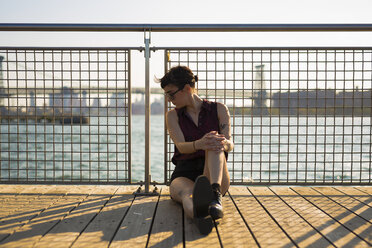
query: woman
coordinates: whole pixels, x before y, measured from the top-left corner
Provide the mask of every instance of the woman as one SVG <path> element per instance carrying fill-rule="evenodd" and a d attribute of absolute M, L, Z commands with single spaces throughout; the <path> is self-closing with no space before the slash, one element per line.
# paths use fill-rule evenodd
<path fill-rule="evenodd" d="M 202 100 L 197 94 L 195 90 L 195 83 L 198 79 L 187 66 L 177 66 L 172 68 L 159 80 L 164 91 L 168 101 L 172 102 L 175 108 L 166 113 L 166 123 L 168 132 L 175 145 L 175 151 L 172 161 L 176 166 L 171 178 L 170 191 L 172 199 L 182 204 L 184 210 L 187 216 L 194 219 L 199 229 L 202 234 L 207 234 L 211 231 L 213 224 L 211 217 L 215 219 L 223 218 L 223 212 L 221 198 L 227 191 L 230 185 L 228 172 L 226 163 L 227 153 L 232 150 L 234 145 L 231 140 L 230 123 L 230 116 L 227 108 L 224 104 Z"/>

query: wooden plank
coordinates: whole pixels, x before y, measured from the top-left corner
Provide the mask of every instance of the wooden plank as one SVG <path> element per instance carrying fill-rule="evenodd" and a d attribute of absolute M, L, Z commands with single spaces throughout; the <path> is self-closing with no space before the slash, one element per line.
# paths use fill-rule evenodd
<path fill-rule="evenodd" d="M 320 209 L 336 220 L 363 240 L 361 241 L 355 238 L 349 240 L 349 242 L 362 247 L 370 244 L 372 238 L 370 234 L 371 224 L 367 222 L 361 218 L 357 215 L 344 208 L 311 188 L 305 187 L 297 187 L 293 188 L 296 192 L 300 194 L 306 199 L 315 205 Z"/>
<path fill-rule="evenodd" d="M 161 191 L 161 194 L 153 224 L 149 241 L 148 247 L 183 247 L 183 237 L 182 214 L 182 206 L 173 201 L 170 197 L 169 188 L 164 186 Z"/>
<path fill-rule="evenodd" d="M 370 186 L 357 186 L 359 187 L 354 187 L 357 189 L 370 195 L 372 195 L 372 187 Z"/>
<path fill-rule="evenodd" d="M 157 196 L 137 196 L 134 200 L 128 212 L 120 226 L 110 246 L 111 247 L 145 247 L 148 239 L 148 236 L 153 219 L 154 213 L 159 197 Z"/>
<path fill-rule="evenodd" d="M 0 218 L 3 219 L 12 214 L 16 214 L 20 212 L 22 213 L 24 210 L 24 208 L 28 206 L 30 202 L 38 198 L 41 195 L 24 195 L 18 194 L 20 195 L 16 195 L 10 200 L 5 202 L 1 205 L 0 212 Z"/>
<path fill-rule="evenodd" d="M 13 184 L 9 185 L 5 184 L 5 185 L 2 184 L 0 188 L 0 193 L 17 194 L 18 194 L 29 187 L 31 186 L 29 185 L 23 185 Z"/>
<path fill-rule="evenodd" d="M 31 201 L 32 203 L 43 195 L 49 193 L 49 191 L 54 187 L 50 188 L 46 187 L 41 188 L 30 186 L 26 187 L 18 187 L 16 188 L 21 189 L 19 193 L 14 194 L 10 193 L 9 192 L 8 199 L 1 202 L 0 205 L 0 217 L 3 217 L 19 209 L 20 211 L 24 211 L 24 208 L 29 206 Z M 36 191 L 37 188 L 40 191 Z"/>
<path fill-rule="evenodd" d="M 8 193 L 0 193 L 0 209 L 1 207 L 3 204 L 3 203 L 13 199 L 18 194 Z"/>
<path fill-rule="evenodd" d="M 27 185 L 27 187 L 19 185 L 13 185 L 10 189 L 10 187 L 5 188 L 8 189 L 0 195 L 2 195 L 0 203 L 0 209 L 4 209 L 4 208 L 9 210 L 8 206 L 10 202 L 9 201 L 12 203 L 17 201 L 24 202 L 24 193 L 28 193 L 25 195 L 29 198 L 36 197 L 41 194 L 43 192 L 31 194 L 34 188 L 32 185 Z M 18 198 L 22 199 L 23 200 L 18 200 Z M 30 193 L 30 189 L 31 187 L 31 191 Z"/>
<path fill-rule="evenodd" d="M 242 187 L 230 187 L 229 191 L 232 196 L 244 219 L 247 224 L 261 247 L 294 247 L 294 244 L 292 242 L 279 227 L 261 206 L 247 189 Z"/>
<path fill-rule="evenodd" d="M 0 194 L 5 193 L 10 193 L 9 191 L 10 189 L 14 189 L 15 188 L 14 186 L 16 185 L 6 184 L 1 184 L 0 189 Z"/>
<path fill-rule="evenodd" d="M 34 203 L 38 201 L 42 203 L 42 196 L 54 188 L 52 187 L 43 187 L 43 188 L 35 186 L 30 186 L 26 188 L 22 188 L 22 190 L 19 194 L 15 195 L 8 200 L 1 203 L 0 210 L 0 219 L 1 219 L 10 215 L 15 215 L 20 213 L 24 213 L 28 210 L 29 211 L 38 210 L 39 206 L 36 207 Z M 30 207 L 34 207 L 31 210 Z"/>
<path fill-rule="evenodd" d="M 351 197 L 340 192 L 335 189 L 328 187 L 313 187 L 315 190 L 328 197 L 342 206 L 368 221 L 371 225 L 372 223 L 372 208 L 365 204 Z M 369 201 L 367 202 L 372 202 L 372 196 L 371 196 Z"/>
<path fill-rule="evenodd" d="M 71 185 L 67 186 L 61 185 L 55 186 L 57 185 L 29 185 L 25 186 L 19 185 L 14 185 L 13 191 L 18 193 L 15 195 L 7 195 L 7 200 L 0 202 L 0 218 L 12 214 L 23 213 L 28 206 L 30 206 L 30 202 L 33 202 L 43 194 L 60 194 L 62 195 L 68 192 L 72 192 L 73 193 L 77 191 L 82 194 L 82 190 L 81 186 L 77 186 Z M 86 193 L 94 188 L 94 186 L 85 187 L 85 185 L 84 190 L 85 194 Z"/>
<path fill-rule="evenodd" d="M 41 247 L 49 247 L 51 243 L 53 247 L 70 247 L 80 234 L 87 226 L 102 208 L 108 201 L 117 188 L 118 187 L 112 187 L 111 190 L 112 190 L 111 195 L 107 194 L 101 194 L 107 192 L 107 190 L 104 190 L 97 187 L 85 200 L 74 209 L 61 221 L 51 230 L 39 240 L 36 244 L 36 246 Z"/>
<path fill-rule="evenodd" d="M 132 187 L 121 187 L 109 201 L 102 210 L 92 222 L 88 226 L 84 231 L 77 239 L 74 243 L 72 247 L 108 247 L 110 242 L 115 234 L 116 231 L 127 211 L 132 203 L 134 197 L 133 192 L 135 189 Z"/>
<path fill-rule="evenodd" d="M 43 194 L 48 192 L 48 193 L 52 191 L 52 190 L 56 188 L 56 185 L 28 185 L 28 187 L 25 187 L 24 190 L 22 190 L 21 194 Z"/>
<path fill-rule="evenodd" d="M 242 218 L 234 204 L 229 194 L 226 194 L 222 199 L 223 202 L 224 216 L 222 220 L 220 220 L 217 226 L 218 231 L 223 247 L 259 247 L 244 222 Z"/>
<path fill-rule="evenodd" d="M 34 206 L 35 210 L 33 209 L 25 209 L 24 213 L 13 214 L 3 218 L 0 223 L 1 223 L 0 237 L 0 241 L 2 241 L 21 227 L 37 216 L 39 214 L 40 214 L 43 208 L 42 208 L 38 202 L 36 206 Z"/>
<path fill-rule="evenodd" d="M 85 195 L 90 194 L 96 191 L 97 187 L 98 186 L 92 185 L 57 185 L 54 189 L 54 191 L 51 191 L 48 193 L 53 194 L 69 194 L 67 195 L 80 194 Z"/>
<path fill-rule="evenodd" d="M 338 247 L 342 247 L 349 243 L 350 240 L 354 239 L 356 240 L 356 244 L 361 241 L 356 235 L 352 233 L 339 223 L 320 210 L 312 204 L 292 190 L 287 187 L 272 187 L 271 189 L 283 200 L 290 206 L 309 223 L 325 237 L 331 242 Z"/>
<path fill-rule="evenodd" d="M 257 199 L 276 221 L 281 227 L 291 238 L 298 247 L 333 247 L 333 245 L 316 231 L 316 230 L 303 219 L 294 211 L 289 207 L 267 187 L 249 187 L 249 189 L 253 195 L 255 195 Z"/>
<path fill-rule="evenodd" d="M 37 217 L 32 219 L 29 223 L 17 229 L 15 233 L 1 243 L 2 246 L 7 247 L 33 247 L 37 241 L 59 222 L 73 209 L 82 201 L 88 196 L 86 195 L 78 195 L 66 196 L 62 195 L 61 197 L 44 211 L 40 213 Z"/>
<path fill-rule="evenodd" d="M 21 192 L 31 186 L 27 185 L 10 185 L 4 184 L 6 185 L 1 185 L 0 190 L 0 218 L 5 215 L 6 217 L 6 213 L 3 212 L 7 212 L 12 208 L 8 206 L 9 204 L 9 202 L 13 202 Z"/>
<path fill-rule="evenodd" d="M 10 205 L 14 205 L 14 207 L 6 212 L 6 211 L 2 212 L 2 216 L 4 213 L 4 216 L 0 219 L 3 221 L 10 218 L 18 217 L 26 215 L 32 216 L 33 214 L 38 213 L 48 207 L 53 202 L 57 199 L 63 196 L 61 195 L 39 195 L 39 196 L 35 198 L 30 200 L 30 198 L 24 198 L 24 202 L 20 202 L 20 201 L 10 204 Z M 15 205 L 18 204 L 18 207 Z"/>
<path fill-rule="evenodd" d="M 63 204 L 57 205 L 48 209 L 35 218 L 25 225 L 20 228 L 12 235 L 4 241 L 5 247 L 32 247 L 34 243 L 38 241 L 41 237 L 57 223 L 72 209 L 77 205 L 76 201 L 82 199 L 76 199 L 77 197 L 75 195 L 75 199 L 63 199 Z"/>
<path fill-rule="evenodd" d="M 66 186 L 40 185 L 25 187 L 8 187 L 0 198 L 10 203 L 0 206 L 0 212 L 12 210 L 6 215 L 9 225 L 4 226 L 0 223 L 0 231 L 8 231 L 8 238 L 1 243 L 0 247 L 41 247 L 45 246 L 52 247 L 65 246 L 65 239 L 68 247 L 72 244 L 76 247 L 95 247 L 106 246 L 110 241 L 130 204 L 131 195 L 129 195 L 127 187 L 110 186 L 72 185 Z M 358 237 L 370 236 L 371 225 L 365 227 L 355 220 L 359 210 L 364 214 L 364 218 L 369 216 L 359 209 L 351 209 L 358 203 L 355 199 L 370 204 L 370 197 L 368 187 L 336 187 L 328 193 L 328 189 L 321 189 L 317 192 L 308 188 L 300 187 L 293 187 L 299 191 L 303 190 L 304 198 L 286 187 L 271 187 L 273 191 L 324 236 L 337 246 L 354 247 L 368 247 L 368 243 Z M 160 247 L 164 244 L 182 244 L 182 232 L 177 231 L 181 236 L 181 242 L 173 241 L 175 235 L 169 236 L 170 231 L 164 223 L 173 223 L 175 228 L 182 228 L 182 224 L 176 226 L 172 216 L 178 216 L 169 212 L 174 210 L 168 197 L 164 191 L 159 201 L 150 236 L 148 236 L 157 200 L 157 196 L 154 204 L 144 202 L 147 211 L 150 207 L 151 214 L 138 218 L 142 212 L 135 212 L 132 205 L 128 211 L 132 210 L 133 225 L 125 224 L 126 216 L 112 243 L 118 246 L 145 246 L 148 238 L 150 247 Z M 225 196 L 223 200 L 225 217 L 217 223 L 217 228 L 207 237 L 201 236 L 192 220 L 185 218 L 185 245 L 193 247 L 220 246 L 218 234 L 223 246 L 245 247 L 258 246 L 254 243 L 250 232 L 242 220 L 229 196 Z M 233 194 L 235 187 L 230 187 L 231 194 L 254 236 L 262 247 L 292 246 L 292 242 L 276 242 L 269 239 L 280 239 L 272 226 L 280 229 L 246 188 L 240 188 L 242 194 Z M 290 208 L 281 201 L 272 200 L 271 192 L 266 192 L 265 188 L 251 187 L 252 191 L 260 202 L 295 241 L 297 240 L 285 226 L 292 226 L 295 221 Z M 121 190 L 116 193 L 102 210 L 94 204 L 102 199 L 116 189 Z M 64 224 L 62 220 L 75 213 L 74 221 L 64 229 L 57 226 Z M 43 235 L 54 234 L 53 230 L 60 236 L 47 242 L 37 242 L 44 240 Z M 352 213 L 318 192 L 323 193 L 354 211 L 356 214 L 350 217 Z M 81 204 L 86 203 L 86 208 L 71 210 L 90 193 L 92 198 L 88 198 Z M 296 227 L 303 233 L 303 223 L 299 223 Z M 320 205 L 320 209 L 314 206 L 305 198 Z M 312 237 L 298 234 L 300 238 L 309 239 Z M 127 232 L 127 236 L 117 237 L 119 233 Z M 80 231 L 75 232 L 73 226 L 80 226 Z M 343 193 L 348 194 L 348 200 L 339 202 L 342 199 L 346 199 Z M 339 219 L 338 223 L 327 214 Z M 129 190 L 130 194 L 135 190 L 135 186 Z M 270 219 L 269 224 L 265 223 L 266 218 Z M 259 232 L 267 232 L 266 239 L 264 235 Z M 146 222 L 141 230 L 142 221 Z M 15 193 L 8 195 L 6 191 Z M 325 199 L 333 203 L 331 206 Z M 9 229 L 13 234 L 9 237 Z M 71 195 L 64 196 L 69 191 Z M 141 223 L 134 224 L 139 219 Z M 337 205 L 341 210 L 336 211 Z M 88 199 L 92 200 L 89 206 Z M 248 238 L 249 241 L 242 242 Z"/>
<path fill-rule="evenodd" d="M 220 247 L 220 244 L 217 232 L 215 228 L 215 226 L 212 230 L 208 235 L 201 235 L 193 219 L 190 218 L 184 214 L 184 223 L 185 243 L 185 247 L 194 247 L 198 248 L 211 247 Z"/>
<path fill-rule="evenodd" d="M 371 207 L 372 207 L 372 196 L 362 191 L 355 189 L 355 187 L 348 187 L 342 186 L 344 187 L 339 186 L 341 187 L 333 187 L 337 190 L 358 200 Z"/>
<path fill-rule="evenodd" d="M 105 185 L 96 185 L 93 193 L 91 194 L 112 194 L 119 189 L 119 186 Z M 129 187 L 127 187 L 126 194 L 128 194 Z M 136 187 L 132 187 L 133 189 Z"/>
<path fill-rule="evenodd" d="M 0 241 L 4 241 L 10 235 L 15 232 L 46 209 L 49 206 L 53 204 L 53 202 L 57 201 L 61 196 L 38 195 L 34 193 L 34 194 L 21 195 L 23 194 L 17 195 L 16 200 L 9 203 L 7 207 L 9 211 L 2 211 L 2 214 L 7 214 L 1 220 Z M 40 191 L 48 193 L 49 188 L 41 189 L 40 187 Z M 32 186 L 22 192 L 27 192 L 27 190 L 32 190 L 28 192 L 33 192 Z"/>
<path fill-rule="evenodd" d="M 20 197 L 19 202 L 15 202 L 15 206 L 18 206 L 19 211 L 7 216 L 7 219 L 3 219 L 2 227 L 0 237 L 4 238 L 9 237 L 2 243 L 7 243 L 7 246 L 18 246 L 18 243 L 11 242 L 19 239 L 24 241 L 24 246 L 27 242 L 30 245 L 54 225 L 61 217 L 54 221 L 50 221 L 40 227 L 40 225 L 36 228 L 29 228 L 36 226 L 42 222 L 46 215 L 50 216 L 55 216 L 55 207 L 51 208 L 42 215 L 38 216 L 42 212 L 49 207 L 60 198 L 63 197 L 64 193 L 70 191 L 76 193 L 86 192 L 95 188 L 95 186 L 83 187 L 71 185 L 67 186 L 60 185 L 58 186 L 53 186 L 43 185 L 42 186 L 35 185 L 35 187 L 30 187 L 24 188 L 21 190 L 29 195 L 18 195 L 23 197 L 22 202 Z M 75 195 L 66 197 L 61 205 L 68 208 L 70 210 L 78 204 L 86 195 L 80 194 L 73 194 Z M 45 195 L 37 195 L 35 199 L 32 199 L 37 191 L 47 191 Z M 25 240 L 26 235 L 34 238 L 28 238 L 30 241 Z M 7 237 L 12 233 L 16 232 L 14 236 Z M 74 206 L 69 206 L 70 202 L 74 204 Z M 113 189 L 117 189 L 116 185 Z M 29 232 L 24 232 L 25 229 Z"/>

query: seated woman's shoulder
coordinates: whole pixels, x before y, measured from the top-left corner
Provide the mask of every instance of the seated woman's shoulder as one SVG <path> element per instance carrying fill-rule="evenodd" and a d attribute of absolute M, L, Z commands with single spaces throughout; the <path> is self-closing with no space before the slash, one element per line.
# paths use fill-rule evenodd
<path fill-rule="evenodd" d="M 177 116 L 177 113 L 175 109 L 173 109 L 169 110 L 166 114 L 167 117 L 170 118 L 168 117 L 173 117 Z"/>
<path fill-rule="evenodd" d="M 224 110 L 228 109 L 226 105 L 225 104 L 220 102 L 216 102 L 217 104 L 217 108 L 222 109 L 220 110 Z"/>
<path fill-rule="evenodd" d="M 229 110 L 227 106 L 225 104 L 221 103 L 217 103 L 217 111 L 219 116 L 230 116 Z"/>
<path fill-rule="evenodd" d="M 175 114 L 176 112 L 176 110 L 174 108 L 170 110 L 166 113 L 169 114 Z"/>

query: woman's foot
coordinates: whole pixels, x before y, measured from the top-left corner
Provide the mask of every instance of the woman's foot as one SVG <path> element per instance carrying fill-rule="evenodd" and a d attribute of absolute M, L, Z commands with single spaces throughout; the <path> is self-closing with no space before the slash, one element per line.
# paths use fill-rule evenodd
<path fill-rule="evenodd" d="M 194 218 L 195 224 L 196 224 L 198 228 L 200 233 L 203 235 L 208 235 L 211 231 L 213 227 L 213 222 L 211 217 L 209 216 L 205 216 L 207 217 Z"/>
<path fill-rule="evenodd" d="M 209 208 L 209 212 L 212 218 L 215 220 L 222 218 L 223 218 L 224 213 L 223 215 L 222 198 L 222 196 L 220 192 L 220 185 L 215 183 L 215 184 L 212 185 L 213 193 L 213 198 L 210 204 Z"/>
<path fill-rule="evenodd" d="M 192 198 L 193 200 L 193 204 L 194 218 L 195 222 L 198 227 L 201 234 L 205 235 L 210 233 L 213 227 L 213 222 L 209 215 L 209 207 L 213 197 L 212 188 L 208 179 L 206 176 L 200 175 L 196 180 L 194 186 Z"/>

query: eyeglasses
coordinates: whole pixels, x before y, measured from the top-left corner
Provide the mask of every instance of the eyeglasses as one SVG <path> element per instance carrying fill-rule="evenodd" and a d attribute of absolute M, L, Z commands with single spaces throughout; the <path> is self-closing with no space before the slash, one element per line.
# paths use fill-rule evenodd
<path fill-rule="evenodd" d="M 184 87 L 180 88 L 174 92 L 172 93 L 164 93 L 165 96 L 168 97 L 169 100 L 174 100 L 175 96 L 175 94 L 183 89 L 183 88 Z"/>

